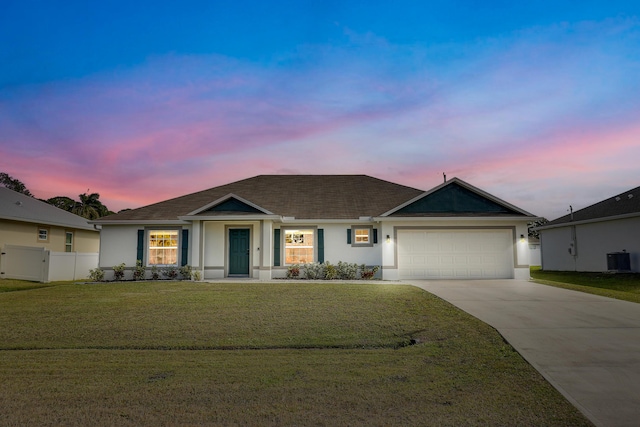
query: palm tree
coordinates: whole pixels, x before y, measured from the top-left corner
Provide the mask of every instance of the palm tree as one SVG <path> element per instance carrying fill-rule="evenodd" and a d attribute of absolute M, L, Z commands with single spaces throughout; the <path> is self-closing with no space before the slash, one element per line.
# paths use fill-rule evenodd
<path fill-rule="evenodd" d="M 93 193 L 89 194 L 85 193 L 79 195 L 80 202 L 75 202 L 75 206 L 72 208 L 71 212 L 75 214 L 91 220 L 105 216 L 111 213 L 99 200 L 99 193 Z"/>
<path fill-rule="evenodd" d="M 0 186 L 2 186 L 17 192 L 24 194 L 28 196 L 33 197 L 33 196 L 23 183 L 17 179 L 13 178 L 6 173 L 0 171 Z"/>

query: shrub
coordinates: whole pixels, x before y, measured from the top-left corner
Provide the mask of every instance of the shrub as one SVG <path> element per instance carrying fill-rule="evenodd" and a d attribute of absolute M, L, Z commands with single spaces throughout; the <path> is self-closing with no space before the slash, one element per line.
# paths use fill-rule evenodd
<path fill-rule="evenodd" d="M 192 267 L 188 265 L 183 265 L 185 266 L 180 267 L 179 271 L 180 275 L 183 280 L 191 280 L 193 272 L 192 271 Z"/>
<path fill-rule="evenodd" d="M 294 279 L 299 277 L 300 273 L 300 267 L 298 264 L 294 264 L 290 266 L 289 266 L 287 270 L 286 277 L 289 278 Z"/>
<path fill-rule="evenodd" d="M 379 269 L 381 267 L 377 266 L 374 266 L 370 268 L 369 268 L 364 264 L 363 263 L 360 267 L 360 277 L 365 280 L 369 280 L 373 278 Z"/>
<path fill-rule="evenodd" d="M 104 276 L 105 276 L 104 270 L 98 267 L 99 268 L 91 269 L 89 272 L 89 276 L 92 281 L 96 282 L 100 282 L 104 280 Z"/>
<path fill-rule="evenodd" d="M 325 265 L 316 262 L 303 265 L 304 277 L 311 280 L 318 279 L 324 279 L 325 275 Z"/>
<path fill-rule="evenodd" d="M 348 263 L 339 261 L 336 266 L 337 274 L 337 278 L 343 280 L 354 280 L 357 278 L 358 266 L 356 263 Z"/>
<path fill-rule="evenodd" d="M 142 261 L 141 260 L 137 260 L 135 270 L 134 268 L 133 275 L 133 280 L 144 280 L 146 277 L 146 270 L 145 266 L 142 265 Z"/>
<path fill-rule="evenodd" d="M 326 261 L 325 264 L 325 273 L 324 278 L 327 280 L 332 280 L 337 278 L 338 274 L 337 270 L 335 266 Z"/>
<path fill-rule="evenodd" d="M 151 276 L 152 280 L 159 280 L 160 276 L 157 266 L 153 265 L 151 268 Z"/>
<path fill-rule="evenodd" d="M 124 279 L 125 269 L 125 263 L 122 263 L 118 265 L 113 267 L 114 275 L 114 280 L 116 281 L 120 281 Z"/>
<path fill-rule="evenodd" d="M 177 279 L 179 272 L 177 268 L 173 267 L 166 267 L 162 269 L 162 276 L 169 280 L 173 280 Z"/>
<path fill-rule="evenodd" d="M 194 270 L 192 274 L 193 276 L 193 280 L 196 281 L 200 281 L 201 279 L 201 271 L 199 270 Z"/>

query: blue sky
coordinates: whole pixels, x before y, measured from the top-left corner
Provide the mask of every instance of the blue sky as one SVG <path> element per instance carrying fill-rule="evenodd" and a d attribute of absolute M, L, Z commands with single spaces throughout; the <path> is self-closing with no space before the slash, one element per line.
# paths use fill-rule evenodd
<path fill-rule="evenodd" d="M 21 180 L 37 197 L 74 196 L 91 189 L 113 210 L 139 206 L 259 174 L 288 173 L 362 173 L 427 190 L 442 182 L 442 172 L 462 179 L 535 214 L 552 219 L 565 213 L 571 203 L 575 210 L 639 185 L 640 135 L 640 4 L 636 2 L 457 2 L 453 1 L 197 2 L 50 2 L 8 1 L 0 15 L 0 169 Z"/>

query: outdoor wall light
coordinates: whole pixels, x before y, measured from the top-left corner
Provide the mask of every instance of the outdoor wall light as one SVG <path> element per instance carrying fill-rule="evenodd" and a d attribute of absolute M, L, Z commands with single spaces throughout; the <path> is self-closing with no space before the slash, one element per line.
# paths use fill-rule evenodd
<path fill-rule="evenodd" d="M 390 243 L 390 235 L 386 235 L 386 242 L 389 243 Z"/>
<path fill-rule="evenodd" d="M 520 236 L 520 240 L 523 244 L 525 242 L 525 238 L 524 234 L 521 234 Z"/>

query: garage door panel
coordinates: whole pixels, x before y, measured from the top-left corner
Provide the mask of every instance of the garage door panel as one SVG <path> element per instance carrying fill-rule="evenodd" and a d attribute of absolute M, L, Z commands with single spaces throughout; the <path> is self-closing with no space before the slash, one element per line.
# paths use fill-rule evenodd
<path fill-rule="evenodd" d="M 512 235 L 510 230 L 476 230 L 444 231 L 402 230 L 397 233 L 399 275 L 401 279 L 460 279 L 509 278 L 513 277 L 513 260 Z"/>

